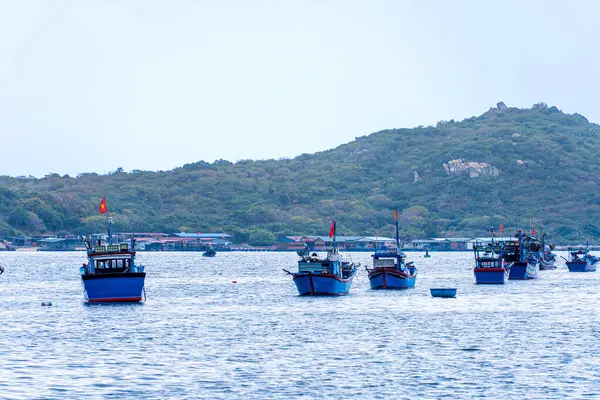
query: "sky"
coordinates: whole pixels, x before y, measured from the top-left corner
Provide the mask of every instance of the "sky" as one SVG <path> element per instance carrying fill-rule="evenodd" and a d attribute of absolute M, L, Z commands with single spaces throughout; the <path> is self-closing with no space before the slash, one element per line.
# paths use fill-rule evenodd
<path fill-rule="evenodd" d="M 476 0 L 354 1 L 340 0 L 290 1 L 229 0 L 215 1 L 39 0 L 0 0 L 0 175 L 41 177 L 50 174 L 106 173 L 116 170 L 167 170 L 198 161 L 286 158 L 333 148 L 367 134 L 385 129 L 432 125 L 441 120 L 461 120 L 484 112 L 501 100 L 509 106 L 528 107 L 542 101 L 569 113 L 580 113 L 593 122 L 600 122 L 600 50 L 600 1 L 524 0 L 482 1 Z"/>

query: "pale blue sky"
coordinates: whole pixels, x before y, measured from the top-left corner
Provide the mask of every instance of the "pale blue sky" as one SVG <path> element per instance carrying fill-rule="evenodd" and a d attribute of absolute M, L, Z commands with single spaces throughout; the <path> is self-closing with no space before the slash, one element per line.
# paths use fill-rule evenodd
<path fill-rule="evenodd" d="M 50 173 L 108 172 L 117 168 L 163 170 L 198 161 L 281 158 L 328 149 L 381 129 L 434 124 L 439 120 L 460 119 L 478 115 L 501 100 L 510 106 L 529 107 L 540 100 L 570 113 L 579 112 L 595 122 L 600 121 L 597 97 L 600 92 L 600 2 L 592 1 L 256 1 L 126 1 L 122 0 L 66 1 L 0 0 L 0 175 L 43 175 Z"/>

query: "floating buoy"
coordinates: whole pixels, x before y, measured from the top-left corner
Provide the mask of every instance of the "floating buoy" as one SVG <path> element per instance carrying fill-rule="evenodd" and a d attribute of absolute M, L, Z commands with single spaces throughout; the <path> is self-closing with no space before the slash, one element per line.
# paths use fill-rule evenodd
<path fill-rule="evenodd" d="M 232 283 L 235 284 L 238 282 L 235 280 L 233 280 Z"/>
<path fill-rule="evenodd" d="M 52 306 L 52 303 L 50 302 L 42 302 L 42 304 L 40 305 L 45 306 Z"/>

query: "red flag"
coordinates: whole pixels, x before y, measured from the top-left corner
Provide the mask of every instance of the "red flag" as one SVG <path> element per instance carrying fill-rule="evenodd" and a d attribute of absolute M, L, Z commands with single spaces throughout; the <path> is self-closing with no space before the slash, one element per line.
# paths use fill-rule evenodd
<path fill-rule="evenodd" d="M 107 206 L 105 197 L 103 197 L 100 204 L 99 208 L 99 212 L 102 214 L 106 213 L 107 211 Z"/>
<path fill-rule="evenodd" d="M 533 225 L 532 224 L 531 234 L 532 236 L 535 235 L 535 230 Z"/>
<path fill-rule="evenodd" d="M 394 209 L 394 215 L 393 213 L 394 217 L 394 220 L 397 221 L 398 213 L 397 215 L 397 211 L 398 210 Z"/>
<path fill-rule="evenodd" d="M 499 228 L 499 232 L 502 233 L 503 231 L 503 224 L 501 223 Z"/>
<path fill-rule="evenodd" d="M 330 238 L 334 236 L 335 234 L 336 227 L 334 219 L 332 219 L 332 221 L 330 229 L 329 236 Z"/>

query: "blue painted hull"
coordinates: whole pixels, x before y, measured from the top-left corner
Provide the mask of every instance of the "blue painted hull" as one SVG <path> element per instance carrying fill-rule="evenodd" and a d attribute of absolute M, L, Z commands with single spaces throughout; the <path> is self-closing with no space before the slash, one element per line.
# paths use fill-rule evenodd
<path fill-rule="evenodd" d="M 411 288 L 415 287 L 416 281 L 416 275 L 411 276 L 407 277 L 386 271 L 381 272 L 377 271 L 374 271 L 369 274 L 369 278 L 370 284 L 371 289 L 392 289 L 404 289 Z"/>
<path fill-rule="evenodd" d="M 509 272 L 509 280 L 517 280 L 534 279 L 538 277 L 539 263 L 533 264 L 535 263 L 516 262 L 510 267 Z"/>
<path fill-rule="evenodd" d="M 520 262 L 516 262 L 510 267 L 509 272 L 509 280 L 522 280 L 526 279 L 526 275 L 527 265 L 528 264 Z"/>
<path fill-rule="evenodd" d="M 434 297 L 452 298 L 456 297 L 456 295 L 457 289 L 453 288 L 431 288 L 430 291 L 431 295 Z"/>
<path fill-rule="evenodd" d="M 592 263 L 594 264 L 583 262 L 566 262 L 566 264 L 570 272 L 595 272 L 597 263 Z"/>
<path fill-rule="evenodd" d="M 123 302 L 141 302 L 145 278 L 145 273 L 134 273 L 132 274 L 116 274 L 112 276 L 94 276 L 92 277 L 83 275 L 82 280 L 84 288 L 84 296 L 86 301 L 90 303 Z"/>
<path fill-rule="evenodd" d="M 506 273 L 503 269 L 502 271 L 476 271 L 474 272 L 476 284 L 504 284 L 505 282 Z"/>
<path fill-rule="evenodd" d="M 312 295 L 344 295 L 349 293 L 355 273 L 346 279 L 342 279 L 331 274 L 305 273 L 297 273 L 293 275 L 293 280 L 297 288 L 299 295 L 303 296 Z"/>

